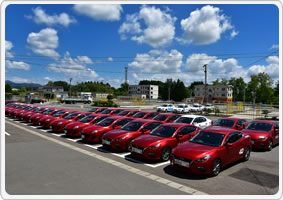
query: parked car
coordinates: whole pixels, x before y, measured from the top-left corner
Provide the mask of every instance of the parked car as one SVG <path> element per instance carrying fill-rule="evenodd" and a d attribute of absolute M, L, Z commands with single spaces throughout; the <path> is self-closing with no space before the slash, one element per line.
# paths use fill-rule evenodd
<path fill-rule="evenodd" d="M 190 106 L 186 104 L 178 104 L 173 110 L 174 113 L 188 113 L 190 110 Z"/>
<path fill-rule="evenodd" d="M 190 112 L 200 112 L 204 110 L 206 108 L 204 106 L 198 103 L 194 103 L 190 108 Z"/>
<path fill-rule="evenodd" d="M 163 121 L 161 122 L 171 123 L 178 119 L 178 118 L 182 116 L 178 114 L 169 113 L 165 113 L 163 114 L 159 114 L 153 118 L 152 119 L 152 120 Z"/>
<path fill-rule="evenodd" d="M 15 114 L 15 118 L 19 120 L 23 120 L 23 116 L 27 113 L 31 113 L 31 112 L 36 110 L 38 107 L 39 106 L 33 106 L 29 107 L 27 110 L 23 110 Z"/>
<path fill-rule="evenodd" d="M 61 111 L 55 113 L 49 116 L 43 117 L 39 120 L 38 125 L 45 129 L 49 129 L 50 127 L 51 122 L 55 120 L 60 119 L 65 116 L 69 115 L 69 114 L 74 111 L 65 110 L 61 110 Z"/>
<path fill-rule="evenodd" d="M 197 115 L 183 115 L 174 122 L 176 123 L 182 123 L 191 124 L 197 126 L 201 128 L 205 128 L 211 125 L 212 125 L 212 120 L 209 119 L 203 116 Z"/>
<path fill-rule="evenodd" d="M 109 115 L 97 114 L 92 114 L 83 118 L 79 121 L 78 122 L 74 122 L 67 124 L 64 128 L 64 132 L 67 136 L 72 137 L 80 137 L 80 133 L 82 129 L 90 125 L 96 124 L 97 123 L 107 117 L 109 117 Z"/>
<path fill-rule="evenodd" d="M 275 121 L 261 120 L 257 120 L 250 122 L 246 128 L 241 131 L 244 133 L 250 135 L 252 143 L 252 147 L 255 149 L 264 149 L 270 151 L 271 151 L 273 147 L 275 144 L 279 144 L 279 122 Z"/>
<path fill-rule="evenodd" d="M 114 117 L 110 117 L 106 118 L 94 125 L 92 125 L 82 129 L 81 134 L 82 140 L 85 142 L 97 142 L 101 143 L 102 142 L 102 138 L 104 134 L 114 129 L 119 129 L 124 125 L 133 120 L 132 118 L 119 116 L 112 116 Z"/>
<path fill-rule="evenodd" d="M 248 124 L 248 123 L 245 119 L 239 118 L 223 118 L 221 119 L 217 119 L 213 124 L 213 126 L 218 126 L 231 128 L 239 130 L 245 129 Z"/>
<path fill-rule="evenodd" d="M 116 115 L 118 116 L 132 117 L 130 116 L 132 116 L 138 112 L 141 112 L 137 110 L 124 110 L 120 112 Z"/>
<path fill-rule="evenodd" d="M 198 132 L 201 128 L 191 125 L 184 124 L 178 123 L 167 123 L 161 125 L 155 129 L 147 135 L 141 136 L 133 140 L 132 145 L 131 151 L 131 155 L 136 156 L 147 159 L 151 159 L 164 161 L 168 161 L 172 149 L 174 148 L 180 143 L 184 142 L 188 140 Z"/>
<path fill-rule="evenodd" d="M 89 112 L 83 112 L 75 111 L 72 113 L 68 114 L 68 115 L 61 118 L 62 119 L 57 119 L 53 121 L 50 123 L 50 127 L 52 130 L 52 131 L 57 133 L 64 132 L 64 127 L 68 124 L 73 122 L 78 121 L 87 116 L 90 115 Z"/>
<path fill-rule="evenodd" d="M 116 130 L 113 130 L 108 132 L 103 136 L 102 141 L 103 146 L 116 150 L 129 151 L 131 150 L 131 146 L 132 140 L 142 135 L 148 134 L 149 132 L 161 124 L 162 122 L 150 120 L 143 119 L 139 119 L 130 122 L 125 125 L 121 128 Z"/>
<path fill-rule="evenodd" d="M 237 130 L 228 128 L 220 127 L 208 127 L 197 134 L 189 141 L 182 144 L 173 149 L 171 157 L 170 156 L 171 165 L 177 168 L 190 172 L 197 174 L 210 174 L 214 176 L 217 176 L 222 168 L 227 165 L 238 160 L 242 160 L 246 161 L 250 158 L 251 144 L 250 136 Z"/>
<path fill-rule="evenodd" d="M 213 110 L 214 108 L 214 106 L 212 104 L 208 103 L 207 102 L 204 106 L 203 110 L 205 111 L 208 110 Z"/>
<path fill-rule="evenodd" d="M 156 108 L 157 112 L 172 112 L 174 109 L 175 108 L 173 104 L 161 104 L 163 105 L 159 106 Z"/>
<path fill-rule="evenodd" d="M 33 115 L 30 119 L 32 124 L 35 126 L 39 125 L 39 122 L 41 118 L 48 116 L 50 116 L 58 112 L 63 110 L 64 109 L 50 108 L 48 109 L 43 112 L 39 114 Z"/>
<path fill-rule="evenodd" d="M 46 110 L 50 108 L 42 107 L 38 107 L 37 109 L 29 113 L 27 113 L 22 116 L 23 120 L 24 121 L 28 123 L 31 123 L 31 118 L 35 115 L 42 113 Z"/>
<path fill-rule="evenodd" d="M 138 112 L 132 116 L 133 118 L 138 119 L 151 119 L 160 113 L 156 112 L 151 112 L 141 111 L 139 112 Z"/>
<path fill-rule="evenodd" d="M 123 109 L 115 108 L 108 108 L 110 109 L 106 109 L 102 112 L 100 113 L 103 114 L 108 114 L 114 116 L 118 114 L 122 111 L 123 111 Z"/>
<path fill-rule="evenodd" d="M 15 109 L 12 111 L 10 111 L 9 115 L 11 118 L 15 118 L 16 119 L 17 112 L 18 113 L 22 111 L 25 111 L 31 107 L 30 105 L 25 105 L 19 108 L 20 109 Z"/>

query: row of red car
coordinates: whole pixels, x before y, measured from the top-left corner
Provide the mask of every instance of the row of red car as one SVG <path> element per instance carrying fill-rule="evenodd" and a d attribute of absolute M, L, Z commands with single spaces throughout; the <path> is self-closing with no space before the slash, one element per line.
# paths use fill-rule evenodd
<path fill-rule="evenodd" d="M 84 142 L 91 142 L 102 143 L 104 147 L 122 151 L 130 151 L 133 156 L 145 159 L 154 159 L 164 161 L 169 160 L 174 167 L 198 173 L 217 175 L 222 167 L 239 159 L 248 160 L 252 147 L 263 148 L 271 150 L 273 145 L 279 143 L 279 126 L 278 122 L 270 121 L 253 121 L 247 126 L 246 120 L 233 118 L 218 119 L 213 126 L 202 129 L 193 125 L 181 123 L 172 123 L 182 116 L 175 114 L 160 114 L 156 112 L 142 112 L 134 110 L 125 110 L 117 108 L 93 108 L 87 112 L 83 112 L 63 109 L 22 104 L 14 103 L 6 104 L 5 114 L 12 117 L 46 128 L 50 128 L 55 132 L 64 132 L 67 136 L 74 137 L 81 137 Z"/>

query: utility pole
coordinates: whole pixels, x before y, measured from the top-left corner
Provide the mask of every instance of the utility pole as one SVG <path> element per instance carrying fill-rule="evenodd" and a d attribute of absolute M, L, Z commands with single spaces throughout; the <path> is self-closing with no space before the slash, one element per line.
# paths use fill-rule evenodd
<path fill-rule="evenodd" d="M 127 80 L 128 67 L 126 65 L 125 70 L 125 83 L 129 82 Z"/>
<path fill-rule="evenodd" d="M 207 64 L 206 64 L 204 65 L 203 66 L 205 74 L 205 79 L 204 94 L 204 102 L 205 100 L 207 104 Z"/>
<path fill-rule="evenodd" d="M 169 87 L 168 88 L 168 100 L 170 103 L 170 91 L 171 93 L 170 89 L 171 87 L 172 77 L 171 79 L 167 79 Z"/>
<path fill-rule="evenodd" d="M 69 88 L 70 92 L 69 91 L 70 94 L 70 98 L 71 96 L 71 84 L 72 78 L 68 79 L 70 80 L 70 90 Z"/>

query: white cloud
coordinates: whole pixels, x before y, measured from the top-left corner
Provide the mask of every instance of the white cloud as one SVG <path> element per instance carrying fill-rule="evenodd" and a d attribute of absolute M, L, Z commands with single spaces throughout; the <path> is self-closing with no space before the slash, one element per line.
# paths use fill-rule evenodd
<path fill-rule="evenodd" d="M 13 76 L 5 79 L 8 80 L 9 80 L 16 83 L 34 83 L 32 80 L 25 78 L 17 76 Z"/>
<path fill-rule="evenodd" d="M 44 77 L 44 80 L 51 81 L 53 79 L 49 77 Z"/>
<path fill-rule="evenodd" d="M 29 69 L 30 71 L 30 65 L 22 61 L 14 61 L 6 60 L 6 67 L 9 68 L 24 70 L 28 71 Z"/>
<path fill-rule="evenodd" d="M 113 60 L 112 56 L 111 58 L 110 56 L 108 59 L 109 62 L 112 62 Z"/>
<path fill-rule="evenodd" d="M 10 52 L 9 52 L 13 47 L 13 46 L 12 42 L 6 40 L 5 43 L 5 53 L 6 59 L 8 58 L 12 58 L 15 56 Z"/>
<path fill-rule="evenodd" d="M 279 57 L 277 56 L 270 56 L 266 59 L 267 65 L 255 65 L 251 66 L 248 70 L 248 74 L 250 75 L 257 74 L 261 72 L 264 72 L 270 75 L 271 77 L 272 78 L 277 80 L 279 77 Z"/>
<path fill-rule="evenodd" d="M 172 72 L 176 72 L 180 71 L 179 67 L 180 68 L 182 64 L 182 60 L 183 56 L 181 53 L 174 49 L 169 52 L 165 51 L 162 51 L 152 50 L 148 53 L 141 54 L 137 54 L 134 61 L 128 64 L 128 66 L 132 67 L 132 68 L 140 70 L 140 71 L 145 73 Z"/>
<path fill-rule="evenodd" d="M 76 60 L 81 63 L 84 64 L 93 64 L 93 62 L 89 57 L 85 56 L 77 56 Z"/>
<path fill-rule="evenodd" d="M 269 49 L 279 49 L 279 45 L 277 44 L 273 44 L 271 48 Z"/>
<path fill-rule="evenodd" d="M 81 63 L 81 58 L 83 57 L 85 61 L 88 60 L 86 56 L 81 56 L 80 58 L 77 57 L 74 59 L 71 57 L 69 52 L 66 52 L 64 56 L 56 63 L 49 64 L 47 67 L 48 71 L 58 73 L 63 73 L 73 78 L 75 82 L 76 80 L 79 81 L 83 80 L 86 81 L 94 81 L 92 80 L 98 77 L 97 73 L 93 70 L 86 67 L 87 66 L 85 65 L 90 63 L 82 62 Z"/>
<path fill-rule="evenodd" d="M 57 35 L 57 31 L 55 29 L 49 28 L 44 28 L 46 29 L 42 29 L 39 33 L 35 33 L 33 32 L 28 35 L 27 42 L 34 53 L 45 56 L 49 57 L 58 58 L 59 56 L 59 54 L 53 49 L 56 49 L 58 46 L 58 41 L 59 39 Z"/>
<path fill-rule="evenodd" d="M 121 5 L 117 4 L 105 4 L 107 5 L 99 4 L 77 4 L 73 7 L 76 12 L 80 14 L 85 15 L 95 20 L 102 21 L 116 21 L 120 20 L 120 14 L 123 10 Z"/>
<path fill-rule="evenodd" d="M 202 71 L 205 64 L 209 64 L 213 61 L 217 59 L 216 58 L 215 56 L 209 56 L 205 54 L 193 54 L 189 56 L 186 61 L 185 68 L 188 72 L 195 72 Z"/>
<path fill-rule="evenodd" d="M 240 33 L 234 30 L 232 30 L 232 32 L 230 34 L 230 38 L 232 39 Z"/>
<path fill-rule="evenodd" d="M 177 39 L 181 42 L 186 43 L 193 43 L 199 45 L 209 44 L 213 43 L 217 41 L 221 38 L 221 34 L 228 30 L 232 30 L 232 33 L 229 35 L 233 38 L 239 33 L 234 30 L 234 26 L 230 24 L 229 18 L 222 14 L 221 16 L 221 10 L 217 7 L 215 7 L 208 5 L 189 13 L 191 14 L 188 18 L 181 20 L 181 28 L 183 29 L 184 33 L 182 37 Z"/>
<path fill-rule="evenodd" d="M 126 20 L 120 27 L 119 32 L 121 35 L 121 39 L 127 39 L 127 35 L 132 35 L 131 39 L 141 44 L 145 43 L 155 48 L 161 47 L 170 44 L 174 37 L 175 33 L 175 29 L 174 25 L 176 18 L 170 15 L 168 10 L 163 11 L 158 8 L 154 7 L 142 6 L 139 13 L 135 13 L 131 15 L 127 15 Z M 142 25 L 146 26 L 142 29 Z M 145 24 L 140 24 L 143 22 Z"/>
<path fill-rule="evenodd" d="M 70 25 L 68 24 L 75 23 L 76 23 L 76 20 L 72 17 L 65 13 L 62 13 L 58 15 L 54 14 L 55 15 L 49 15 L 45 13 L 45 9 L 44 11 L 41 7 L 37 7 L 33 9 L 32 10 L 35 16 L 27 16 L 27 18 L 32 19 L 35 23 L 40 24 L 45 24 L 48 26 L 52 26 L 57 24 L 62 25 L 66 27 Z"/>

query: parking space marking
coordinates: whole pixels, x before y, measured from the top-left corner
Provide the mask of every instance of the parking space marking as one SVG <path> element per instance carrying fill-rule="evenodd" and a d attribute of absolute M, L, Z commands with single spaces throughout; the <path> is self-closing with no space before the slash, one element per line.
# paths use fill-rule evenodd
<path fill-rule="evenodd" d="M 133 167 L 127 165 L 117 161 L 105 157 L 81 148 L 72 145 L 54 138 L 44 135 L 41 134 L 35 131 L 31 130 L 19 125 L 15 124 L 11 122 L 7 121 L 6 123 L 7 123 L 18 128 L 26 131 L 34 135 L 38 136 L 47 140 L 61 145 L 65 147 L 84 154 L 89 156 L 100 160 L 112 165 L 114 165 L 118 167 L 128 171 L 152 180 L 168 186 L 169 187 L 185 192 L 192 195 L 207 195 L 209 194 L 203 192 L 181 184 L 163 178 L 149 173 Z"/>
<path fill-rule="evenodd" d="M 6 132 L 5 133 L 6 135 L 10 136 L 12 135 Z"/>
<path fill-rule="evenodd" d="M 79 141 L 81 139 L 76 139 L 66 138 L 67 140 L 75 142 Z"/>

